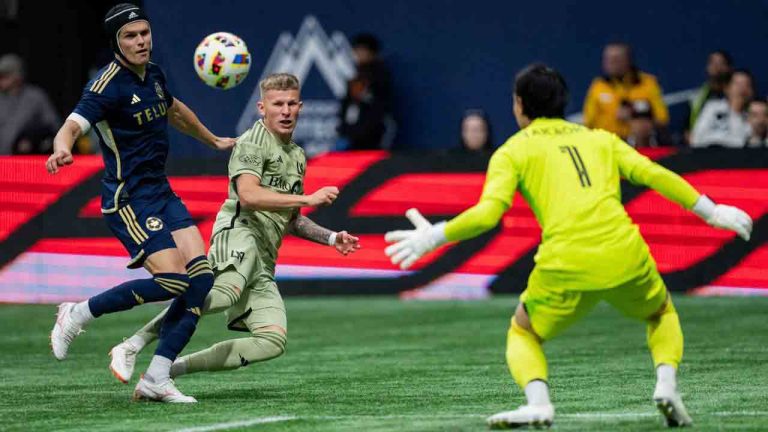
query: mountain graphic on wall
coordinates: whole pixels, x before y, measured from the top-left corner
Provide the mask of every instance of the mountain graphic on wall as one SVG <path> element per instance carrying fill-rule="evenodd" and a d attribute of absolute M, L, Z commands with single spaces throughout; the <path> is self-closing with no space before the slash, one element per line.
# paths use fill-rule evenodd
<path fill-rule="evenodd" d="M 354 76 L 355 70 L 351 47 L 347 38 L 343 33 L 336 31 L 329 37 L 314 16 L 308 15 L 304 19 L 295 38 L 290 32 L 284 32 L 280 35 L 261 75 L 260 80 L 270 74 L 284 72 L 296 75 L 303 84 L 314 66 L 337 99 L 342 98 L 345 94 L 347 81 Z M 237 133 L 241 134 L 252 126 L 259 116 L 255 103 L 260 99 L 258 84 L 257 83 L 237 124 Z"/>

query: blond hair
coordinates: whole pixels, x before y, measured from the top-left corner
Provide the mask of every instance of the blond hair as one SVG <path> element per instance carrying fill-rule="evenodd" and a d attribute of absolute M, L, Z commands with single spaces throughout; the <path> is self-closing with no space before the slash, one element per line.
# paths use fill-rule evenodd
<path fill-rule="evenodd" d="M 299 80 L 296 76 L 288 73 L 277 73 L 273 74 L 270 74 L 260 81 L 259 85 L 261 98 L 263 99 L 265 93 L 269 90 L 300 90 Z"/>

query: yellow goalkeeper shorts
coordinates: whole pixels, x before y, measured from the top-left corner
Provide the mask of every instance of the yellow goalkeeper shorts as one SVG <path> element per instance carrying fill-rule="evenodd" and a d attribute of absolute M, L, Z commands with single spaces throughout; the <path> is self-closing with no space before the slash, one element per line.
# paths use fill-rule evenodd
<path fill-rule="evenodd" d="M 527 289 L 520 295 L 520 300 L 524 305 L 535 333 L 544 340 L 551 339 L 588 313 L 601 300 L 606 301 L 625 315 L 635 319 L 644 320 L 650 317 L 661 308 L 667 298 L 667 290 L 652 258 L 650 256 L 642 274 L 618 286 L 605 289 L 585 291 L 574 291 L 564 290 L 542 284 L 538 272 L 534 270 L 529 279 Z"/>

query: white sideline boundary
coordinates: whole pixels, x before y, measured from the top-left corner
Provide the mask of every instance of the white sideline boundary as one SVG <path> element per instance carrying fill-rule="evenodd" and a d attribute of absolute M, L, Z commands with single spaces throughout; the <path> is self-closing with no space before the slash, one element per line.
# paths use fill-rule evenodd
<path fill-rule="evenodd" d="M 263 424 L 276 423 L 298 419 L 298 417 L 292 416 L 271 416 L 269 417 L 263 417 L 247 420 L 232 422 L 219 423 L 196 427 L 178 429 L 177 432 L 207 432 L 239 428 Z"/>
<path fill-rule="evenodd" d="M 290 421 L 295 420 L 343 420 L 366 419 L 390 419 L 394 420 L 401 419 L 453 419 L 474 418 L 483 419 L 492 414 L 438 414 L 432 415 L 404 414 L 402 415 L 355 415 L 303 416 L 279 416 L 261 417 L 248 420 L 212 424 L 203 426 L 179 429 L 175 432 L 211 432 L 257 425 Z M 556 414 L 556 419 L 565 419 L 579 421 L 637 419 L 653 417 L 659 417 L 659 412 L 597 412 Z M 724 411 L 726 412 L 697 413 L 696 417 L 714 416 L 719 417 L 729 417 L 734 416 L 739 417 L 768 417 L 768 411 Z"/>

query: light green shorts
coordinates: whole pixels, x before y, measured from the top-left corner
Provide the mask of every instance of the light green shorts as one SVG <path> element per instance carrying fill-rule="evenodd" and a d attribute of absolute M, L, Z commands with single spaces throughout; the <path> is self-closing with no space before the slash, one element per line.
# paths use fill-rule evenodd
<path fill-rule="evenodd" d="M 274 278 L 274 261 L 258 250 L 257 235 L 249 228 L 235 228 L 221 231 L 212 238 L 209 253 L 209 260 L 212 265 L 217 283 L 224 282 L 241 288 L 239 298 L 233 298 L 234 305 L 226 311 L 228 328 L 232 330 L 253 332 L 263 327 L 275 325 L 287 330 L 287 323 L 285 307 Z"/>

